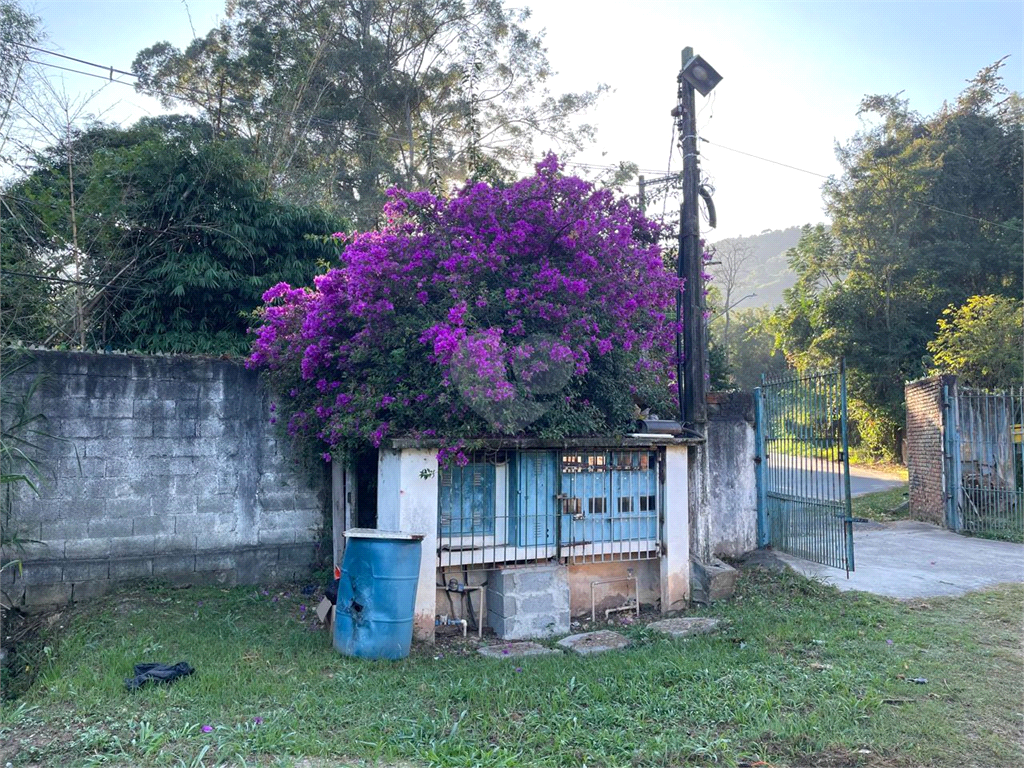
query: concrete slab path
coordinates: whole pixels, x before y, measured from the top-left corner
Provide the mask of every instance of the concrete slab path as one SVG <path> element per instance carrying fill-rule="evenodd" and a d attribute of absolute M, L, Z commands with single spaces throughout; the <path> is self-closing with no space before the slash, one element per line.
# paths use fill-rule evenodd
<path fill-rule="evenodd" d="M 958 595 L 1003 583 L 1024 583 L 1024 545 L 963 536 L 931 524 L 913 521 L 901 521 L 897 523 L 854 525 L 855 571 L 847 577 L 844 571 L 815 564 L 786 554 L 774 552 L 777 557 L 798 572 L 833 585 L 842 590 L 857 590 L 900 599 L 909 599 L 948 595 Z"/>

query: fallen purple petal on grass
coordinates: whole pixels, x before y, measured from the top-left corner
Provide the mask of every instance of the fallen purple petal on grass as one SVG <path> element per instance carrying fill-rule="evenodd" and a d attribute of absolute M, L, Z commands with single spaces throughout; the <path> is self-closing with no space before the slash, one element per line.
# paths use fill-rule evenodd
<path fill-rule="evenodd" d="M 894 641 L 890 639 L 887 639 L 886 642 L 887 645 L 891 645 L 890 646 L 894 644 Z"/>
<path fill-rule="evenodd" d="M 205 733 L 208 733 L 213 731 L 213 727 L 209 725 L 204 725 L 201 730 Z"/>

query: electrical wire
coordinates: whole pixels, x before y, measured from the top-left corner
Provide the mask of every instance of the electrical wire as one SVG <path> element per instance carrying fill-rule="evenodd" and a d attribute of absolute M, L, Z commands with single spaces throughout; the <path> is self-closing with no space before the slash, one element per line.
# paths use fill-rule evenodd
<path fill-rule="evenodd" d="M 768 163 L 781 166 L 786 168 L 828 180 L 834 177 L 768 158 L 717 143 L 699 136 L 699 140 L 717 147 Z M 947 209 L 913 198 L 908 198 L 909 202 L 954 216 L 967 219 L 1017 232 L 1024 232 L 1024 228 L 1019 227 L 978 217 Z"/>
<path fill-rule="evenodd" d="M 671 120 L 671 129 L 669 149 L 665 177 L 671 176 L 671 172 L 672 158 L 674 153 L 676 124 L 676 120 Z M 664 219 L 667 214 L 667 208 L 668 194 L 666 193 L 663 202 L 662 218 Z"/>
<path fill-rule="evenodd" d="M 18 41 L 8 40 L 7 42 L 44 54 L 61 58 L 108 72 L 106 76 L 62 66 L 55 63 L 26 59 L 31 63 L 102 80 L 136 89 L 136 84 L 113 79 L 113 73 L 141 79 L 139 74 L 49 50 Z M 695 139 L 719 148 L 792 170 L 825 179 L 831 176 L 727 146 L 696 135 Z M 1022 228 L 965 214 L 912 198 L 911 202 L 940 212 L 1017 232 L 1024 232 Z M 335 127 L 343 127 L 366 136 L 401 143 L 407 143 L 406 137 L 385 134 L 352 127 L 339 122 L 310 117 L 308 122 Z M 162 91 L 155 89 L 143 89 L 143 94 L 179 98 L 183 92 L 203 96 L 210 95 L 198 89 L 178 86 L 178 93 Z M 615 170 L 620 166 L 582 163 L 574 163 L 570 161 L 564 164 L 594 170 Z M 230 97 L 223 99 L 236 106 L 252 108 L 251 104 L 246 105 Z M 706 104 L 697 115 L 710 105 L 713 109 L 715 94 Z M 670 175 L 672 148 L 670 144 L 668 168 L 666 175 Z M 637 169 L 646 173 L 659 173 L 660 171 L 652 169 Z M 663 217 L 667 208 L 667 196 L 663 204 Z M 673 120 L 672 139 L 674 144 L 675 124 Z M 276 113 L 277 117 L 291 117 L 282 113 Z M 682 153 L 681 141 L 678 150 Z M 269 117 L 275 113 L 265 113 Z"/>

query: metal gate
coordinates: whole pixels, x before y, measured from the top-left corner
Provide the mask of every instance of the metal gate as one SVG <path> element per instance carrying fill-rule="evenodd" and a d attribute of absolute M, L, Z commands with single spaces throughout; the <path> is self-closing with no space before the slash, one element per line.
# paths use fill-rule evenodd
<path fill-rule="evenodd" d="M 817 563 L 850 571 L 854 570 L 853 536 L 850 497 L 845 367 L 842 363 L 837 371 L 781 378 L 764 378 L 761 387 L 755 390 L 757 451 L 756 468 L 758 500 L 758 543 Z"/>
<path fill-rule="evenodd" d="M 1024 391 L 1018 389 L 997 393 L 957 387 L 952 395 L 947 388 L 944 394 L 947 411 L 945 422 L 947 499 L 947 524 L 952 530 L 1014 541 L 1024 539 L 1024 413 Z"/>

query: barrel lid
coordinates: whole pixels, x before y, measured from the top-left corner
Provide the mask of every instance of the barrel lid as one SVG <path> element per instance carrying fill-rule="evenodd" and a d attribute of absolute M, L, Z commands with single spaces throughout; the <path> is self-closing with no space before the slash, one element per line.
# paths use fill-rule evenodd
<path fill-rule="evenodd" d="M 392 539 L 403 540 L 411 540 L 420 541 L 424 538 L 425 534 L 417 533 L 410 533 L 369 528 L 354 528 L 344 531 L 344 536 L 353 538 Z"/>

